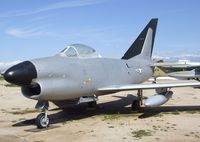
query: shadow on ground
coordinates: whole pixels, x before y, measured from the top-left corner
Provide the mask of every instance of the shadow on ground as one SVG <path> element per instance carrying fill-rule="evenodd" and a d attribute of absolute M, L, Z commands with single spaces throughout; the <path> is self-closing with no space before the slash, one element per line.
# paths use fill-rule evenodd
<path fill-rule="evenodd" d="M 161 107 L 149 108 L 143 108 L 141 112 L 143 113 L 138 117 L 142 119 L 150 117 L 152 117 L 160 113 L 166 113 L 178 115 L 178 112 L 188 112 L 192 114 L 192 113 L 196 113 L 193 111 L 198 111 L 200 114 L 200 106 L 159 106 Z"/>
<path fill-rule="evenodd" d="M 139 114 L 137 115 L 139 119 L 144 119 L 150 117 L 152 117 L 162 112 L 169 112 L 171 113 L 175 111 L 200 111 L 200 106 L 164 106 L 153 108 L 141 108 L 140 112 L 133 112 L 131 109 L 130 104 L 131 104 L 133 100 L 137 99 L 137 97 L 129 94 L 127 97 L 116 96 L 112 96 L 120 99 L 114 101 L 103 103 L 98 104 L 98 108 L 94 109 L 87 109 L 87 105 L 86 104 L 76 105 L 71 105 L 54 114 L 49 115 L 50 120 L 52 125 L 53 124 L 62 123 L 67 121 L 84 119 L 92 116 L 103 115 L 107 115 L 116 114 L 120 115 L 121 114 Z M 24 126 L 35 125 L 35 118 L 33 119 L 27 120 L 16 123 L 12 126 L 17 127 Z M 49 110 L 52 111 L 56 111 L 54 110 Z"/>

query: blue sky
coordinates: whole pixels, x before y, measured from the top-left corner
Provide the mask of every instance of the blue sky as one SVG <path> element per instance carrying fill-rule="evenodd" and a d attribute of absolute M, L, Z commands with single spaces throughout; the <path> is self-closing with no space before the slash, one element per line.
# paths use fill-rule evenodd
<path fill-rule="evenodd" d="M 78 43 L 82 43 L 90 46 L 96 49 L 103 57 L 120 58 L 125 52 L 151 18 L 159 18 L 154 50 L 154 55 L 169 56 L 184 55 L 188 54 L 197 55 L 200 53 L 200 0 L 115 0 L 32 0 L 0 0 L 0 61 L 26 60 L 29 59 L 53 55 L 57 53 L 69 44 Z"/>

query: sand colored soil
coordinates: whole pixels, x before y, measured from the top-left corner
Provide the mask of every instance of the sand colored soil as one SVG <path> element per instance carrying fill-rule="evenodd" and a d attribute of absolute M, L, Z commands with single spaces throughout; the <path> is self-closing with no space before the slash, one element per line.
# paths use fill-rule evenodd
<path fill-rule="evenodd" d="M 161 107 L 155 108 L 144 108 L 138 113 L 131 111 L 130 104 L 135 99 L 136 91 L 122 92 L 99 97 L 98 105 L 98 109 L 88 109 L 86 105 L 74 106 L 70 106 L 64 109 L 60 109 L 53 104 L 50 104 L 49 116 L 51 121 L 51 125 L 48 129 L 38 130 L 34 124 L 35 118 L 39 113 L 34 108 L 36 101 L 25 98 L 21 93 L 19 87 L 11 87 L 4 81 L 0 79 L 0 142 L 68 142 L 109 142 L 131 142 L 135 141 L 142 142 L 170 142 L 200 142 L 200 90 L 191 88 L 180 88 L 172 89 L 174 93 L 173 97 L 166 104 Z M 154 90 L 146 90 L 143 95 L 147 97 L 154 94 Z"/>

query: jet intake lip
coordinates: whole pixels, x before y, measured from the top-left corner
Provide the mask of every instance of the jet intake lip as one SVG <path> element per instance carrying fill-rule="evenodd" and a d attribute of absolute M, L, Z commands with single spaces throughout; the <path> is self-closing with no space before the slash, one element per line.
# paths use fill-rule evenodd
<path fill-rule="evenodd" d="M 7 82 L 21 86 L 25 86 L 28 85 L 32 82 L 32 79 L 37 78 L 37 72 L 35 67 L 33 63 L 29 61 L 25 61 L 23 62 L 13 66 L 7 70 L 4 74 L 4 78 Z"/>

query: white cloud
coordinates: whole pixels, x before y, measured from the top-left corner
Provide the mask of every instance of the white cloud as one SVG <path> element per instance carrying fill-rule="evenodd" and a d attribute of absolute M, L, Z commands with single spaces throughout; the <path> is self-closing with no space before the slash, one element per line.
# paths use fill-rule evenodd
<path fill-rule="evenodd" d="M 7 29 L 5 32 L 6 34 L 14 37 L 21 38 L 31 37 L 34 36 L 45 35 L 46 33 L 39 31 L 32 29 L 34 30 L 28 30 L 16 28 L 9 28 L 11 29 Z"/>
<path fill-rule="evenodd" d="M 97 4 L 102 2 L 106 0 L 97 0 L 99 1 L 95 0 L 70 0 L 72 1 L 68 1 L 60 2 L 48 5 L 45 7 L 40 8 L 38 11 L 39 12 L 41 12 L 51 10 L 64 8 L 79 7 L 90 5 Z"/>
<path fill-rule="evenodd" d="M 10 28 L 8 29 L 7 29 L 3 32 L 6 34 L 13 37 L 18 38 L 26 38 L 33 37 L 44 36 L 53 37 L 61 39 L 66 39 L 71 37 L 69 36 L 68 35 L 63 33 L 47 32 L 45 31 L 41 28 Z"/>
<path fill-rule="evenodd" d="M 37 9 L 27 10 L 23 10 L 11 11 L 4 13 L 0 14 L 0 17 L 7 17 L 22 16 L 31 15 L 47 11 L 53 10 L 66 8 L 70 8 L 81 7 L 91 5 L 102 3 L 103 2 L 108 0 L 67 0 L 69 1 L 59 2 L 47 5 L 43 7 L 41 7 Z"/>
<path fill-rule="evenodd" d="M 109 28 L 105 28 L 105 27 L 102 29 L 94 28 L 96 29 L 90 28 L 76 29 L 72 31 L 70 30 L 59 32 L 57 32 L 45 31 L 43 27 L 29 27 L 19 28 L 21 27 L 13 28 L 12 27 L 5 30 L 4 33 L 10 36 L 12 36 L 18 38 L 25 38 L 37 36 L 41 36 L 56 37 L 56 38 L 72 40 L 83 39 L 88 41 L 88 38 L 92 38 L 91 41 L 95 40 L 93 39 L 100 40 L 106 40 L 107 42 L 107 39 L 101 38 L 108 34 L 107 31 L 109 31 Z"/>

